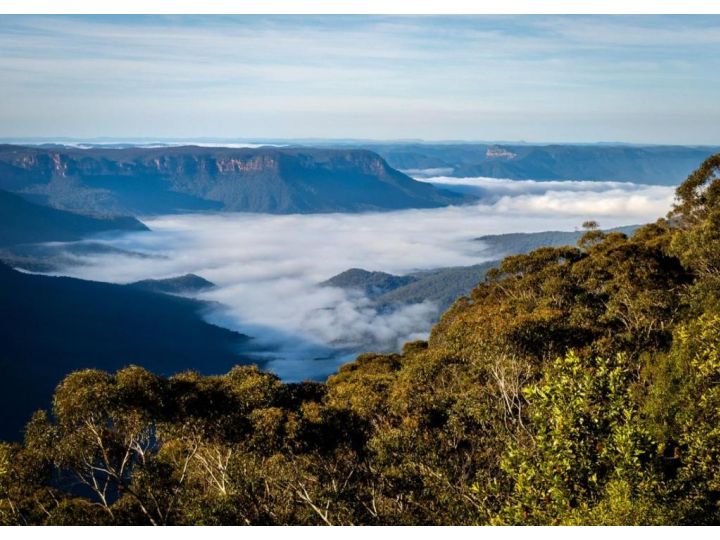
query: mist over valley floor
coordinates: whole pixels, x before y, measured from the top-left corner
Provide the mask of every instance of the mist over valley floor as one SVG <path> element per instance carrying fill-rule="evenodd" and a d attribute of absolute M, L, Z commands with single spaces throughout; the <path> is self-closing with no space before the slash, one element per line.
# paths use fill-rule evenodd
<path fill-rule="evenodd" d="M 323 379 L 361 351 L 398 351 L 404 342 L 425 338 L 444 306 L 433 300 L 378 305 L 360 289 L 320 286 L 323 281 L 354 267 L 402 276 L 447 267 L 467 267 L 505 256 L 498 246 L 488 247 L 476 238 L 485 235 L 578 230 L 583 220 L 594 218 L 605 228 L 648 222 L 670 209 L 673 187 L 614 182 L 565 181 L 543 182 L 479 178 L 431 177 L 423 181 L 480 197 L 480 204 L 387 212 L 271 215 L 246 213 L 203 213 L 154 216 L 140 219 L 151 231 L 126 233 L 97 241 L 107 249 L 77 250 L 78 243 L 53 245 L 57 251 L 65 253 L 61 267 L 52 273 L 90 280 L 123 283 L 195 274 L 215 284 L 214 288 L 188 294 L 213 303 L 203 314 L 209 322 L 251 336 L 257 351 L 253 357 L 264 359 L 264 366 L 286 380 Z"/>

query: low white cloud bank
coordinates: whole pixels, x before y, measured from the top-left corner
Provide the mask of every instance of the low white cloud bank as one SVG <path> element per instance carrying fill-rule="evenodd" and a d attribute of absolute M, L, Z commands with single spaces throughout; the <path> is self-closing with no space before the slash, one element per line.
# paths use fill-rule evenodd
<path fill-rule="evenodd" d="M 377 311 L 369 300 L 357 292 L 317 286 L 320 282 L 353 267 L 401 274 L 424 269 L 481 263 L 481 245 L 472 239 L 485 234 L 576 229 L 584 219 L 596 219 L 604 228 L 652 221 L 669 211 L 674 188 L 603 182 L 539 182 L 484 179 L 433 178 L 426 181 L 449 188 L 475 190 L 484 197 L 479 204 L 436 209 L 357 214 L 277 215 L 232 213 L 161 216 L 144 220 L 153 231 L 128 234 L 107 242 L 117 248 L 160 256 L 149 258 L 132 257 L 110 253 L 85 258 L 86 265 L 67 268 L 65 274 L 88 279 L 124 283 L 147 278 L 164 278 L 192 272 L 207 278 L 219 287 L 200 295 L 202 299 L 218 302 L 221 306 L 206 315 L 210 321 L 256 337 L 257 343 L 271 347 L 267 367 L 288 380 L 322 377 L 334 371 L 338 365 L 362 350 L 397 350 L 404 341 L 425 337 L 437 312 L 430 302 L 403 307 L 391 313 Z"/>
<path fill-rule="evenodd" d="M 216 142 L 208 141 L 196 141 L 192 140 L 165 142 L 147 142 L 127 140 L 109 141 L 81 142 L 65 141 L 61 139 L 45 140 L 33 140 L 32 144 L 57 144 L 69 147 L 81 149 L 90 149 L 100 147 L 130 146 L 141 148 L 164 148 L 171 147 L 192 146 L 212 148 L 228 148 L 239 149 L 246 148 L 253 149 L 265 147 L 284 147 L 288 144 L 263 143 L 241 142 L 232 142 L 220 141 Z M 18 141 L 9 141 L 12 143 L 24 144 L 26 142 L 22 139 Z"/>

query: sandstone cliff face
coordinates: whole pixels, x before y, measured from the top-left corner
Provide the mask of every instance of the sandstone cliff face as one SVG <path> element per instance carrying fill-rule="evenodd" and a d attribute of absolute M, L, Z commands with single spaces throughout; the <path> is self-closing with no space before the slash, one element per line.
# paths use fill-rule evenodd
<path fill-rule="evenodd" d="M 233 211 L 268 212 L 276 213 L 353 211 L 435 207 L 465 202 L 464 196 L 440 190 L 412 179 L 389 166 L 378 154 L 363 150 L 336 150 L 305 148 L 274 148 L 240 149 L 188 147 L 107 149 L 51 149 L 0 145 L 0 188 L 24 193 L 57 207 L 70 209 L 138 213 L 157 213 L 217 209 Z"/>

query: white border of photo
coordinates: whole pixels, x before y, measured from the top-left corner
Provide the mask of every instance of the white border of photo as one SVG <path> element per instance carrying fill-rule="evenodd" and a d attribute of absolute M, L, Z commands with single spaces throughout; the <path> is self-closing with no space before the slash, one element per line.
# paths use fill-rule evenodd
<path fill-rule="evenodd" d="M 4 0 L 0 6 L 0 13 L 9 14 L 367 14 L 407 15 L 438 14 L 491 14 L 500 15 L 523 14 L 720 14 L 720 3 L 716 0 L 507 0 L 493 2 L 486 0 L 260 0 L 53 0 Z"/>

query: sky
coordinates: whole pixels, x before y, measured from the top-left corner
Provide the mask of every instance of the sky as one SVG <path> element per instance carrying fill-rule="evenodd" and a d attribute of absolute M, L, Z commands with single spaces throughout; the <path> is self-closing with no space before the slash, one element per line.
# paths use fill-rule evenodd
<path fill-rule="evenodd" d="M 720 16 L 223 16 L 0 16 L 0 138 L 191 138 L 210 137 L 243 139 L 344 138 L 556 142 L 623 141 L 637 143 L 720 144 Z"/>

